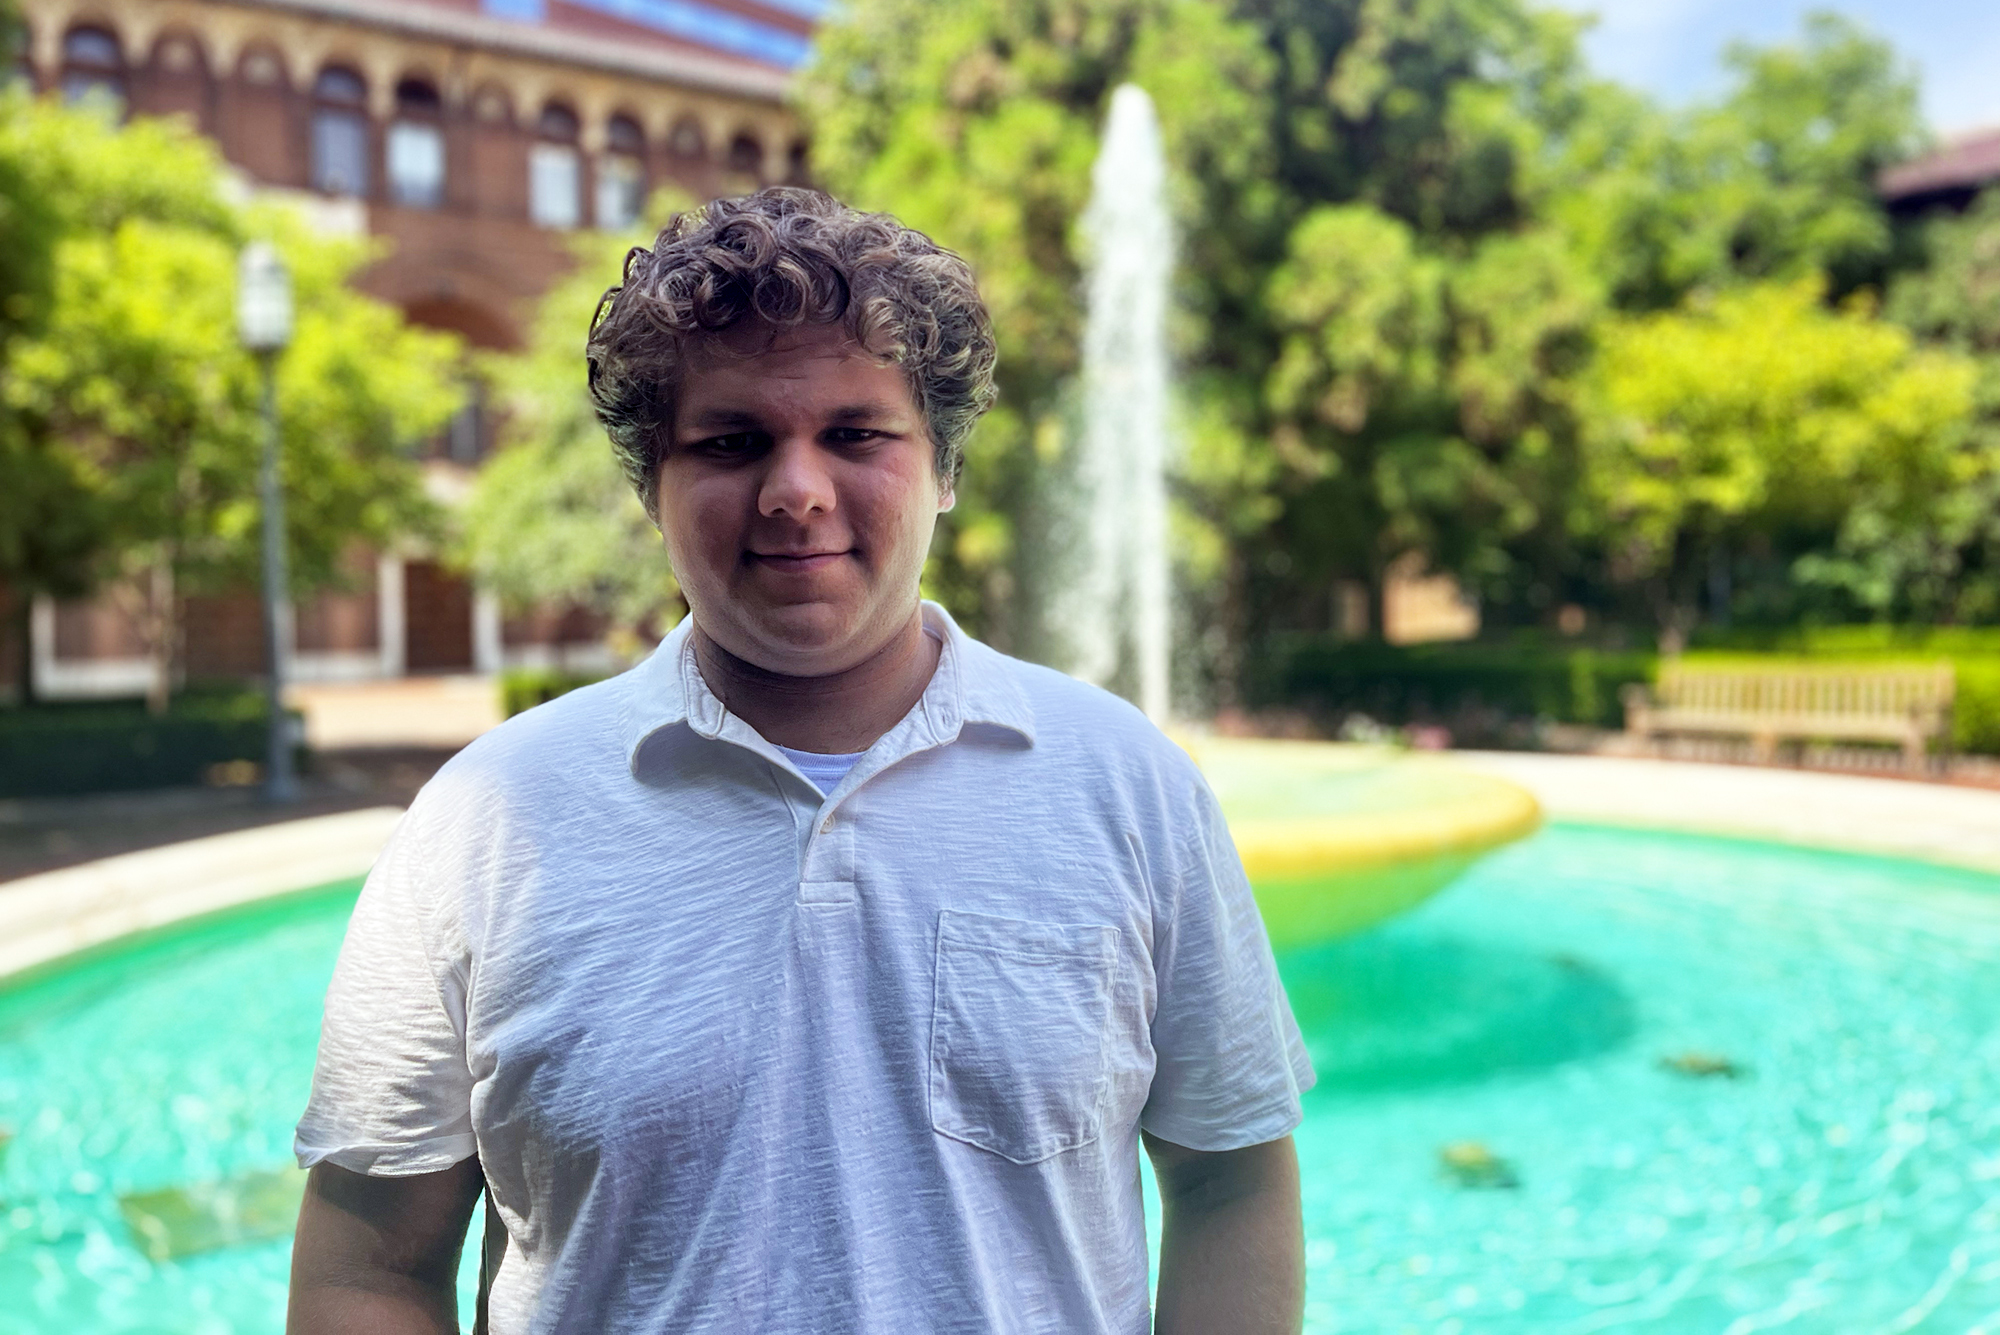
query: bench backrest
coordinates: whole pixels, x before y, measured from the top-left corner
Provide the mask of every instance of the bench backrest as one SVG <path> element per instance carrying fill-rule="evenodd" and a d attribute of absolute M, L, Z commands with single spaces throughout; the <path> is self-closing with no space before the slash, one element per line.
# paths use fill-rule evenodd
<path fill-rule="evenodd" d="M 1753 715 L 1833 715 L 1907 718 L 1917 710 L 1948 711 L 1955 695 L 1955 673 L 1948 663 L 1931 668 L 1874 670 L 1862 668 L 1790 669 L 1732 669 L 1662 666 L 1655 692 L 1659 703 L 1670 708 Z"/>

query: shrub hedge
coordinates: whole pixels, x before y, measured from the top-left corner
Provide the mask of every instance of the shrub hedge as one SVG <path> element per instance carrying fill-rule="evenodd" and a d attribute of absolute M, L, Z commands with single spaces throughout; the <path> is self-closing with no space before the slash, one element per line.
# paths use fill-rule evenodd
<path fill-rule="evenodd" d="M 1539 721 L 1613 728 L 1622 726 L 1621 687 L 1655 677 L 1658 659 L 1649 650 L 1606 650 L 1538 638 L 1396 646 L 1304 635 L 1275 638 L 1252 662 L 1245 689 L 1252 705 L 1301 708 L 1331 726 L 1356 713 L 1386 724 L 1443 723 L 1462 742 L 1520 742 Z M 1957 686 L 1952 747 L 1963 753 L 2000 754 L 2000 628 L 1913 629 L 1865 626 L 1701 636 L 1682 660 L 1689 666 L 1754 666 L 1760 668 L 1953 664 Z"/>
<path fill-rule="evenodd" d="M 1301 708 L 1330 722 L 1359 713 L 1386 724 L 1442 723 L 1461 741 L 1512 741 L 1521 728 L 1538 720 L 1601 727 L 1622 726 L 1621 688 L 1630 683 L 1651 680 L 1657 658 L 1649 651 L 1617 651 L 1538 641 L 1438 643 L 1406 646 L 1338 640 L 1328 636 L 1293 636 L 1274 640 L 1254 661 L 1245 687 L 1253 705 Z"/>
<path fill-rule="evenodd" d="M 234 762 L 262 763 L 266 755 L 267 730 L 261 693 L 226 693 L 177 696 L 163 716 L 149 715 L 142 702 L 58 703 L 0 710 L 0 798 L 47 797 L 200 784 L 209 781 L 213 767 Z"/>
<path fill-rule="evenodd" d="M 504 717 L 511 717 L 574 690 L 603 679 L 601 674 L 580 673 L 558 669 L 512 669 L 502 673 L 500 684 L 502 709 Z"/>

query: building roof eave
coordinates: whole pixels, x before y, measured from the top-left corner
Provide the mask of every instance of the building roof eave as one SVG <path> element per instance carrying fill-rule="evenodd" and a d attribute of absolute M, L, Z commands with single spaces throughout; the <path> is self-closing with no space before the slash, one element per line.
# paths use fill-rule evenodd
<path fill-rule="evenodd" d="M 751 62 L 696 51 L 637 45 L 431 5 L 413 5 L 392 0 L 226 0 L 242 7 L 280 12 L 615 73 L 774 103 L 783 102 L 793 77 L 788 72 Z"/>
<path fill-rule="evenodd" d="M 1878 177 L 1878 193 L 1891 202 L 1939 193 L 1976 191 L 2000 182 L 2000 129 L 1989 129 L 1955 136 L 1927 155 L 1886 169 Z"/>

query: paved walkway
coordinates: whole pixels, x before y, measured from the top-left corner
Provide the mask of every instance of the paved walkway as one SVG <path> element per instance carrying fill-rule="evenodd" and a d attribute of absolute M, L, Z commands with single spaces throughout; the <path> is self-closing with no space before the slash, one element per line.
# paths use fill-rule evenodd
<path fill-rule="evenodd" d="M 1740 836 L 1929 860 L 2000 872 L 2000 792 L 1974 788 L 1783 769 L 1639 759 L 1521 753 L 1459 752 L 1453 756 L 1463 766 L 1516 781 L 1534 793 L 1552 817 Z"/>
<path fill-rule="evenodd" d="M 296 684 L 288 690 L 288 703 L 304 711 L 308 745 L 317 750 L 371 747 L 461 747 L 501 721 L 498 679 L 490 676 L 454 675 L 414 677 L 367 682 Z"/>

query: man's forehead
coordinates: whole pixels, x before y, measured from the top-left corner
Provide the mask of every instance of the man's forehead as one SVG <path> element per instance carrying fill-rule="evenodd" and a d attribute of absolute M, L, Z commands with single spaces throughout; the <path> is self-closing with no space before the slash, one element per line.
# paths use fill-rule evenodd
<path fill-rule="evenodd" d="M 869 353 L 836 325 L 773 329 L 765 325 L 752 336 L 736 335 L 733 329 L 714 336 L 705 355 L 687 357 L 676 400 L 675 419 L 684 427 L 724 426 L 773 411 L 807 410 L 815 415 L 851 421 L 917 414 L 916 400 L 902 367 Z"/>
<path fill-rule="evenodd" d="M 835 360 L 851 360 L 884 367 L 894 364 L 890 360 L 872 354 L 839 323 L 811 323 L 778 327 L 761 320 L 744 320 L 722 330 L 688 338 L 683 347 L 684 362 L 692 372 L 723 369 L 749 362 Z"/>

